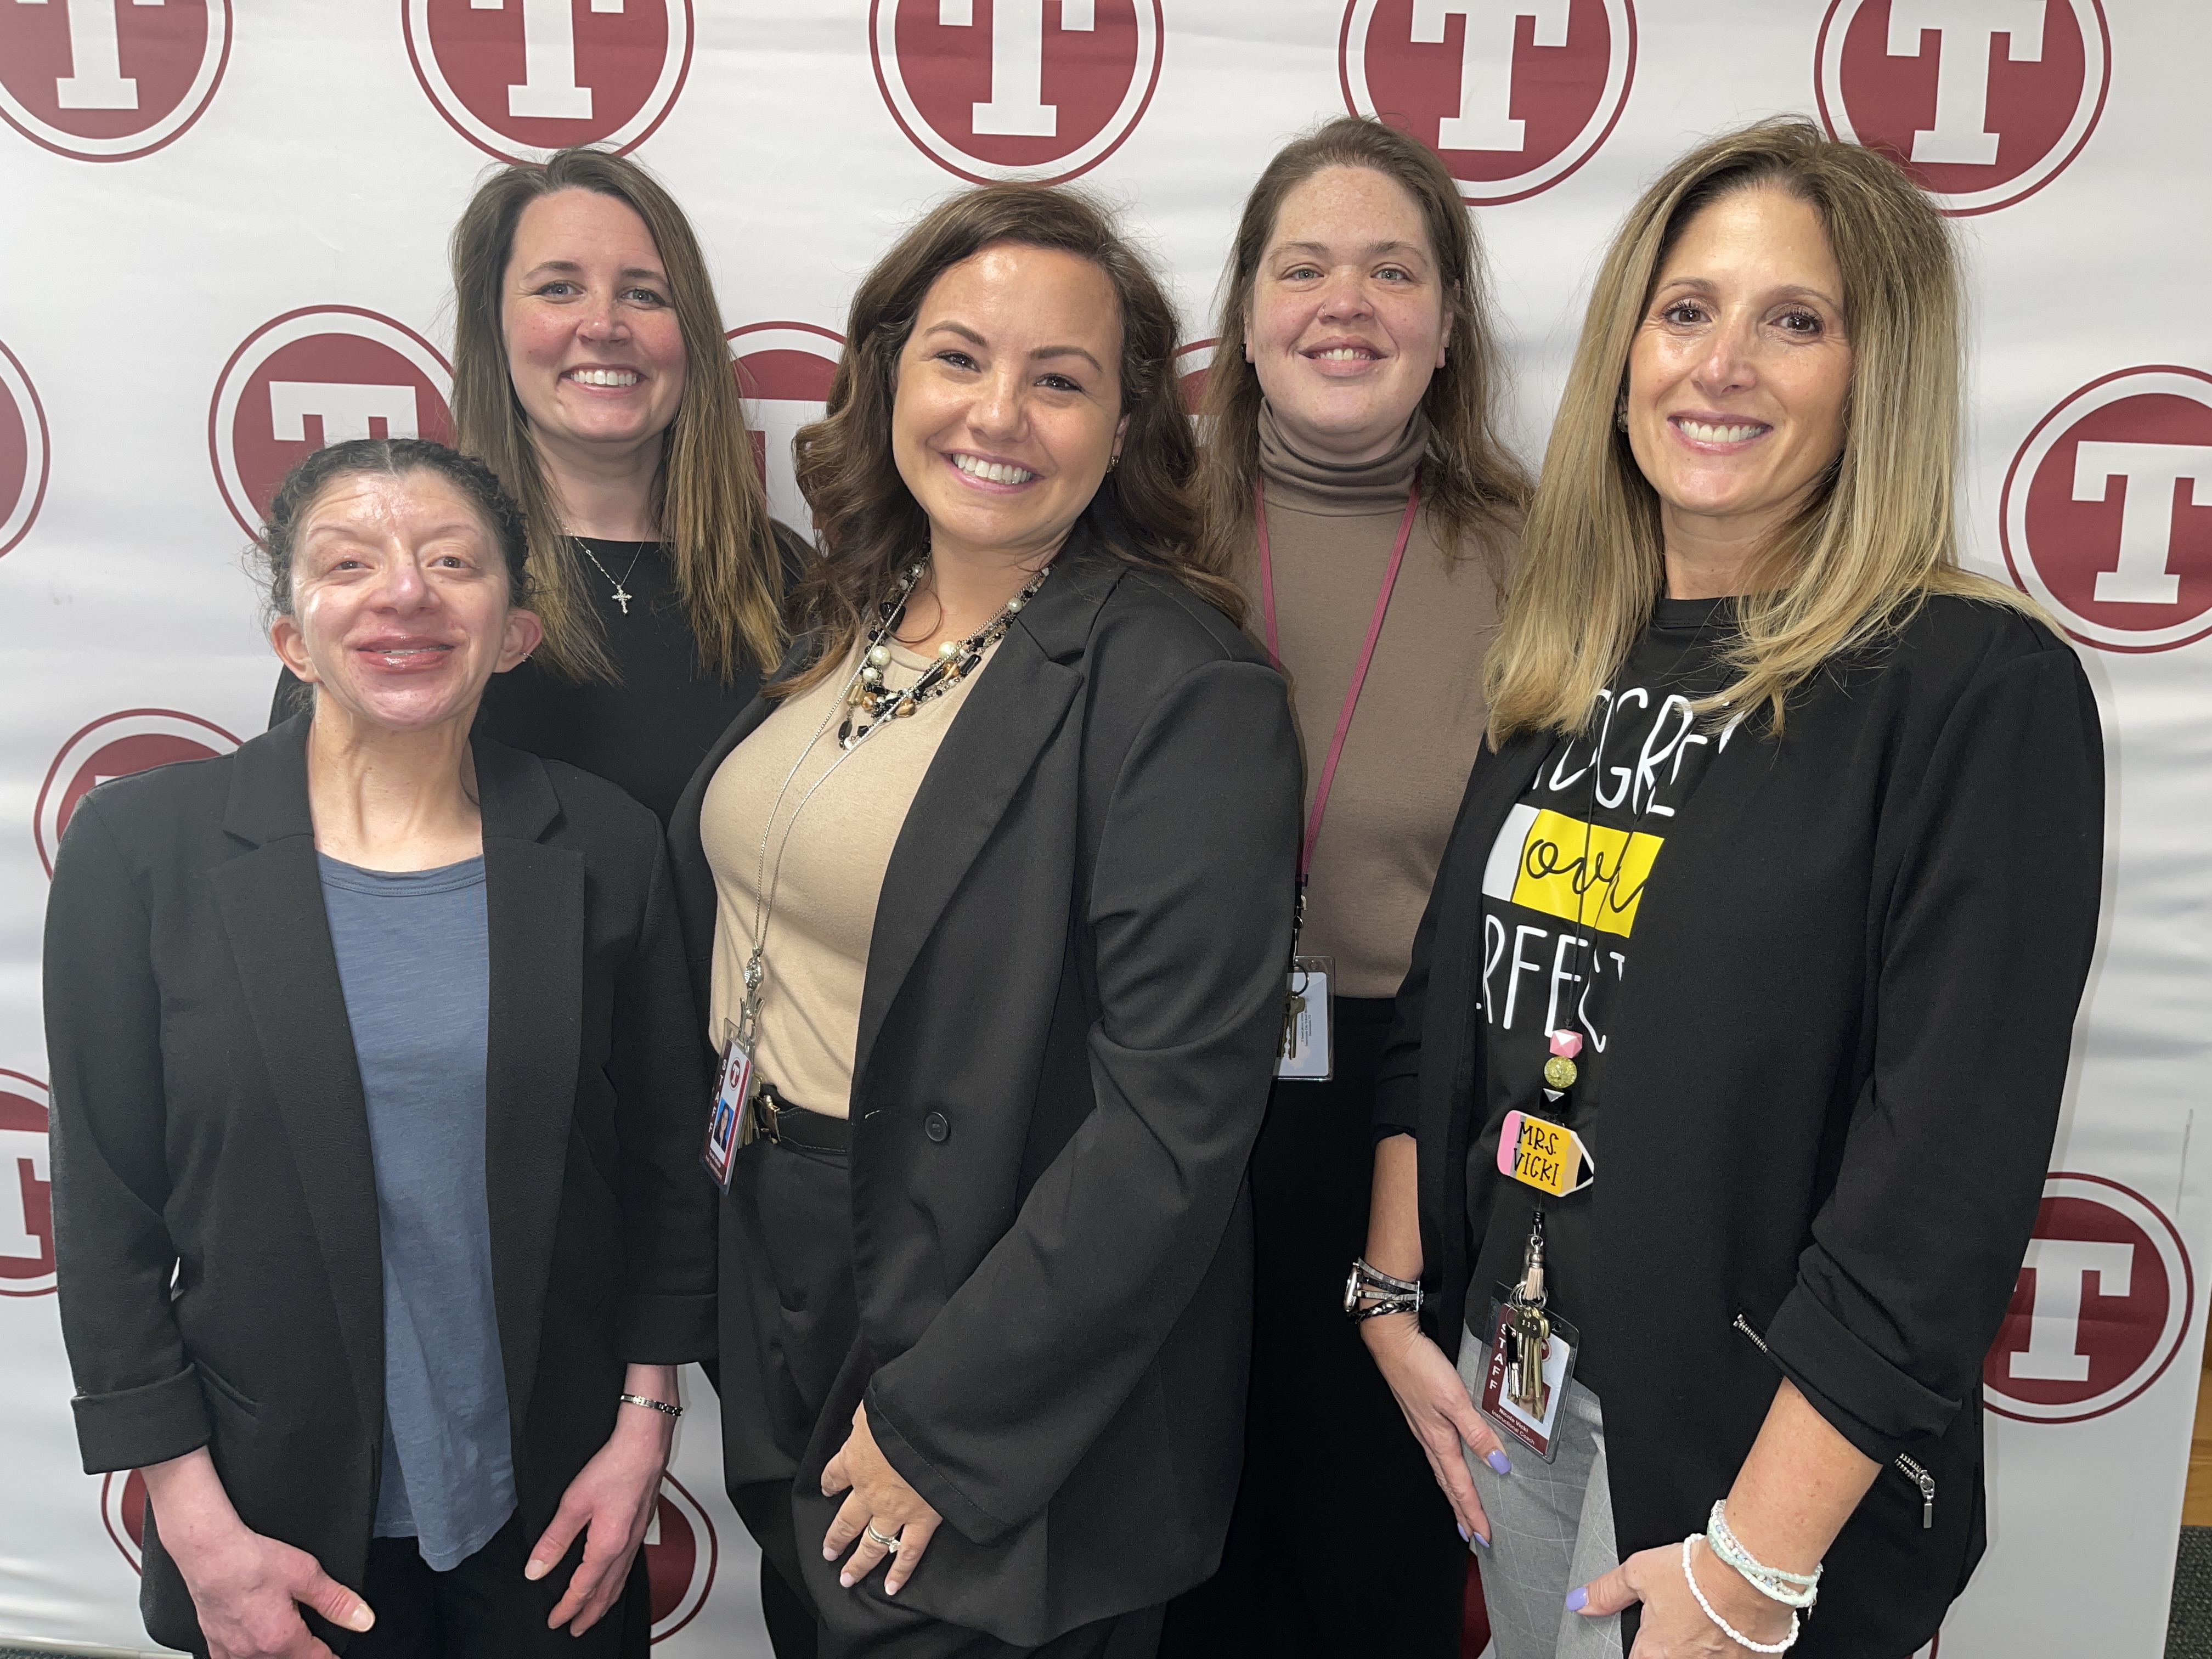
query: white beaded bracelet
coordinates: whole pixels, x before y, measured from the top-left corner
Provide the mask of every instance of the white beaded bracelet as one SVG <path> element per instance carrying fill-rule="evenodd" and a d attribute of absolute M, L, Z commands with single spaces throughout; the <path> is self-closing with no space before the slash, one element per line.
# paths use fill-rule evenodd
<path fill-rule="evenodd" d="M 1705 1539 L 1710 1551 L 1767 1598 L 1796 1610 L 1808 1610 L 1816 1604 L 1822 1568 L 1817 1565 L 1812 1573 L 1803 1574 L 1767 1566 L 1757 1559 L 1733 1533 L 1726 1518 L 1724 1499 L 1712 1505 Z"/>
<path fill-rule="evenodd" d="M 1799 1614 L 1792 1610 L 1790 1633 L 1786 1638 L 1775 1644 L 1761 1644 L 1736 1631 L 1712 1606 L 1693 1577 L 1692 1547 L 1705 1535 L 1694 1533 L 1685 1537 L 1682 1546 L 1682 1568 L 1685 1579 L 1702 1611 L 1723 1634 L 1738 1645 L 1758 1654 L 1781 1654 L 1794 1645 L 1800 1633 Z"/>

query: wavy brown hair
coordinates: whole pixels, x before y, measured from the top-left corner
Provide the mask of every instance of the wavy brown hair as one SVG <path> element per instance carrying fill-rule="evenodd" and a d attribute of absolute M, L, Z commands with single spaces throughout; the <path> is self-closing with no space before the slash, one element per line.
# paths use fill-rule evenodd
<path fill-rule="evenodd" d="M 1615 422 L 1634 339 L 1670 250 L 1698 211 L 1735 191 L 1766 185 L 1788 191 L 1817 211 L 1840 271 L 1851 366 L 1842 452 L 1794 522 L 1784 526 L 1747 569 L 1748 593 L 1734 602 L 1742 637 L 1731 655 L 1736 678 L 1702 708 L 1765 708 L 1778 733 L 1790 693 L 1832 659 L 1875 641 L 1902 624 L 1929 593 L 1960 594 L 2038 614 L 2016 590 L 1959 567 L 1954 520 L 1963 368 L 1962 293 L 1956 255 L 1944 219 L 1896 164 L 1869 149 L 1832 140 L 1807 120 L 1783 118 L 1753 124 L 1700 144 L 1667 169 L 1629 212 L 1601 268 L 1549 440 L 1544 469 L 1523 535 L 1521 566 L 1486 676 L 1493 745 L 1526 731 L 1579 732 L 1649 620 L 1665 585 L 1660 503 Z"/>
<path fill-rule="evenodd" d="M 1449 313 L 1445 363 L 1434 373 L 1421 403 L 1432 430 L 1419 472 L 1422 503 L 1437 540 L 1455 558 L 1478 547 L 1502 586 L 1504 545 L 1529 496 L 1528 474 L 1499 436 L 1495 410 L 1501 382 L 1487 274 L 1477 234 L 1454 180 L 1434 153 L 1407 135 L 1373 119 L 1346 116 L 1331 120 L 1281 149 L 1264 170 L 1245 201 L 1223 281 L 1215 349 L 1199 413 L 1205 448 L 1195 487 L 1204 526 L 1200 561 L 1207 570 L 1227 576 L 1249 553 L 1259 450 L 1258 422 L 1264 398 L 1255 366 L 1243 358 L 1256 279 L 1285 198 L 1295 188 L 1331 167 L 1364 167 L 1392 179 L 1413 198 L 1425 225 Z"/>
<path fill-rule="evenodd" d="M 787 693 L 812 683 L 844 657 L 906 565 L 928 544 L 927 520 L 897 471 L 890 434 L 901 357 L 928 291 L 945 271 L 994 246 L 1012 245 L 1068 252 L 1097 266 L 1114 289 L 1121 324 L 1121 413 L 1128 422 L 1119 459 L 1084 514 L 1117 558 L 1174 578 L 1240 623 L 1245 605 L 1239 589 L 1193 562 L 1196 523 L 1188 489 L 1197 458 L 1170 363 L 1178 333 L 1176 314 L 1147 261 L 1124 239 L 1107 210 L 1078 191 L 1010 182 L 981 186 L 946 199 L 911 228 L 868 274 L 854 295 L 824 418 L 801 428 L 794 442 L 798 482 L 813 513 L 823 556 L 799 592 L 797 611 L 821 635 L 821 650 L 808 670 L 772 690 Z"/>
<path fill-rule="evenodd" d="M 562 190 L 580 189 L 623 201 L 644 220 L 665 269 L 685 348 L 686 380 L 681 403 L 663 438 L 651 507 L 696 639 L 700 667 L 728 681 L 749 661 L 771 671 L 782 655 L 783 568 L 763 483 L 758 477 L 707 264 L 686 217 L 669 193 L 635 162 L 603 150 L 572 147 L 544 162 L 502 167 L 482 182 L 452 234 L 450 254 L 456 301 L 453 413 L 457 447 L 488 463 L 521 506 L 527 523 L 535 607 L 546 631 L 536 658 L 556 676 L 576 682 L 618 680 L 580 566 L 511 381 L 504 326 L 505 279 L 519 218 L 532 202 Z"/>

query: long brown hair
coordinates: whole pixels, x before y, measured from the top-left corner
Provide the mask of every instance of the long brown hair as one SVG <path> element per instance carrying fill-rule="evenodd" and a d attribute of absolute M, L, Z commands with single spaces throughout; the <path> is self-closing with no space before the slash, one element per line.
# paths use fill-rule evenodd
<path fill-rule="evenodd" d="M 687 219 L 668 192 L 635 162 L 602 150 L 572 147 L 542 163 L 503 167 L 483 181 L 453 230 L 449 250 L 457 303 L 453 410 L 458 447 L 487 461 L 519 501 L 528 522 L 534 605 L 546 631 L 536 657 L 555 674 L 575 682 L 617 680 L 573 544 L 563 527 L 509 373 L 503 316 L 505 279 L 518 221 L 531 201 L 562 190 L 580 189 L 623 201 L 643 219 L 664 264 L 685 349 L 687 381 L 675 416 L 664 435 L 650 505 L 696 639 L 700 667 L 730 680 L 748 660 L 771 670 L 783 652 L 781 560 L 723 337 L 721 321 L 706 264 Z"/>
<path fill-rule="evenodd" d="M 1214 356 L 1206 381 L 1199 419 L 1205 442 L 1196 489 L 1204 528 L 1200 562 L 1210 571 L 1229 575 L 1249 548 L 1262 393 L 1255 368 L 1243 358 L 1256 278 L 1285 200 L 1295 188 L 1331 167 L 1363 167 L 1403 187 L 1420 211 L 1437 264 L 1449 316 L 1445 363 L 1434 373 L 1421 403 L 1432 430 L 1419 475 L 1423 504 L 1438 542 L 1455 558 L 1476 545 L 1491 561 L 1492 579 L 1503 580 L 1501 531 L 1510 527 L 1529 498 L 1527 472 L 1498 436 L 1495 408 L 1500 383 L 1488 280 L 1476 232 L 1451 177 L 1435 154 L 1409 137 L 1374 119 L 1346 116 L 1330 120 L 1278 151 L 1246 198 L 1223 283 Z"/>
<path fill-rule="evenodd" d="M 1669 251 L 1695 214 L 1725 195 L 1765 184 L 1788 190 L 1818 211 L 1841 273 L 1852 367 L 1841 453 L 1802 511 L 1753 562 L 1747 595 L 1734 601 L 1742 637 L 1731 659 L 1737 678 L 1705 708 L 1766 708 L 1778 733 L 1788 695 L 1825 663 L 1900 626 L 1929 593 L 1960 594 L 2037 613 L 2014 589 L 1960 568 L 1955 545 L 1955 477 L 1961 423 L 1962 300 L 1956 256 L 1946 222 L 1899 167 L 1870 149 L 1832 140 L 1802 118 L 1760 121 L 1700 144 L 1669 167 L 1632 209 L 1602 264 L 1550 437 L 1543 472 L 1524 533 L 1519 572 L 1486 674 L 1492 744 L 1528 730 L 1579 731 L 1649 620 L 1665 584 L 1660 502 L 1615 422 L 1633 340 Z"/>
<path fill-rule="evenodd" d="M 823 556 L 800 591 L 798 610 L 822 635 L 822 651 L 808 671 L 774 690 L 799 690 L 841 661 L 902 569 L 928 543 L 927 519 L 897 471 L 890 439 L 900 358 L 928 291 L 944 272 L 994 246 L 1015 245 L 1068 252 L 1098 266 L 1115 289 L 1121 323 L 1121 410 L 1128 422 L 1118 460 L 1085 513 L 1112 552 L 1128 563 L 1170 575 L 1239 622 L 1245 606 L 1239 589 L 1193 564 L 1195 520 L 1187 491 L 1195 461 L 1194 444 L 1170 367 L 1177 334 L 1176 315 L 1146 261 L 1122 238 L 1107 210 L 1078 191 L 1010 182 L 981 186 L 946 199 L 909 229 L 864 279 L 854 295 L 824 418 L 801 428 L 794 441 L 798 482 L 812 511 Z"/>

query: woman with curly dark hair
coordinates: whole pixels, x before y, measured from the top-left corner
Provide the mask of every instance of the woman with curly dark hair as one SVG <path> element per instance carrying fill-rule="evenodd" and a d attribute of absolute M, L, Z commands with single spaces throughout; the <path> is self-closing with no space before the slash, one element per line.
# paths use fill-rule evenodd
<path fill-rule="evenodd" d="M 1149 1655 L 1166 1601 L 1213 1570 L 1236 1487 L 1250 1322 L 1250 1216 L 1243 1177 L 1282 1025 L 1297 831 L 1297 763 L 1283 682 L 1236 626 L 1237 590 L 1191 563 L 1193 445 L 1170 371 L 1176 319 L 1156 281 L 1098 208 L 1069 192 L 1006 184 L 955 197 L 911 228 L 859 288 L 825 419 L 800 434 L 798 463 L 825 556 L 799 599 L 809 625 L 776 684 L 711 750 L 672 822 L 672 846 L 704 1035 L 723 1063 L 707 1156 L 727 1183 L 721 1218 L 721 1377 L 727 1485 L 764 1551 L 763 1591 L 780 1655 Z"/>

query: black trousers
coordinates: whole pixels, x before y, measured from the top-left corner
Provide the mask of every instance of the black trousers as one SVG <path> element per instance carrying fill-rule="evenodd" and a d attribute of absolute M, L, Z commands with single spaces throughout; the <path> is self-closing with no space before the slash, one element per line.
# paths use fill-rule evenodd
<path fill-rule="evenodd" d="M 516 1516 L 474 1554 L 446 1572 L 435 1572 L 422 1560 L 414 1538 L 373 1540 L 362 1594 L 376 1616 L 372 1630 L 347 1640 L 343 1659 L 644 1659 L 650 1648 L 652 1616 L 649 1580 L 642 1548 L 635 1559 L 623 1595 L 602 1619 L 580 1638 L 546 1623 L 582 1556 L 583 1540 L 579 1539 L 556 1569 L 535 1583 L 522 1577 L 531 1542 Z"/>
<path fill-rule="evenodd" d="M 759 1247 L 733 1256 L 726 1218 L 722 1296 L 747 1296 L 769 1352 L 760 1356 L 723 1355 L 726 1448 L 736 1436 L 770 1439 L 794 1462 L 817 1434 L 823 1407 L 857 1340 L 859 1328 L 852 1262 L 852 1214 L 848 1164 L 842 1155 L 755 1142 L 739 1152 L 732 1191 L 760 1223 Z M 763 1615 L 778 1659 L 1154 1659 L 1163 1609 L 1156 1607 L 1083 1626 L 1036 1649 L 1010 1645 L 982 1632 L 947 1624 L 882 1595 L 883 1570 L 849 1590 L 836 1584 L 837 1565 L 823 1560 L 820 1543 L 837 1504 L 782 1480 L 730 1484 L 731 1500 L 762 1550 L 761 1590 Z M 730 1368 L 758 1364 L 769 1377 L 765 1409 L 781 1420 L 765 1423 L 733 1421 Z"/>
<path fill-rule="evenodd" d="M 1278 1082 L 1251 1164 L 1256 1234 L 1255 1345 L 1244 1474 L 1221 1566 L 1215 1577 L 1169 1605 L 1162 1659 L 1329 1659 L 1373 1653 L 1397 1659 L 1456 1659 L 1460 1650 L 1468 1554 L 1427 1463 L 1352 1323 L 1341 1315 L 1342 1288 L 1352 1261 L 1364 1253 L 1372 1185 L 1372 1091 L 1393 1005 L 1389 999 L 1339 999 L 1335 1010 L 1335 1075 L 1330 1082 Z"/>

